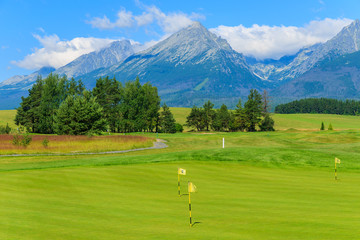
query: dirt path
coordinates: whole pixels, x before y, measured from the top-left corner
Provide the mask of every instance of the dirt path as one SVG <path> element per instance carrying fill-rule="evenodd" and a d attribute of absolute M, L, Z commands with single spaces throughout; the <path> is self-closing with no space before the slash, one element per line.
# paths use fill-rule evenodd
<path fill-rule="evenodd" d="M 169 147 L 164 143 L 167 141 L 160 139 L 156 139 L 156 142 L 152 143 L 154 144 L 153 147 L 143 148 L 134 149 L 118 151 L 97 152 L 85 153 L 72 153 L 52 154 L 16 154 L 4 155 L 0 155 L 0 157 L 19 157 L 38 156 L 66 156 L 85 155 L 93 155 L 110 154 L 125 153 L 129 152 L 146 150 L 155 149 L 161 149 Z"/>

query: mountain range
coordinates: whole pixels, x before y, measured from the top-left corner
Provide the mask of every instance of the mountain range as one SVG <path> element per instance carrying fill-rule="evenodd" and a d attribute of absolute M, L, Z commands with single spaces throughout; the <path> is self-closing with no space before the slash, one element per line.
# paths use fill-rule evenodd
<path fill-rule="evenodd" d="M 245 99 L 251 88 L 269 91 L 275 103 L 283 102 L 306 97 L 329 97 L 342 99 L 349 98 L 358 99 L 360 95 L 360 20 L 356 20 L 349 25 L 343 28 L 336 36 L 324 43 L 319 43 L 302 49 L 296 54 L 292 56 L 285 56 L 278 60 L 269 59 L 260 61 L 237 52 L 231 48 L 227 41 L 210 32 L 198 22 L 194 23 L 144 51 L 138 52 L 139 46 L 132 44 L 127 40 L 112 42 L 107 48 L 81 56 L 70 63 L 58 69 L 47 67 L 27 76 L 16 76 L 0 83 L 0 109 L 10 109 L 18 106 L 21 95 L 26 95 L 27 91 L 36 80 L 38 75 L 45 77 L 51 72 L 82 80 L 87 88 L 95 87 L 96 79 L 103 76 L 115 77 L 122 82 L 134 80 L 138 75 L 142 83 L 149 82 L 158 88 L 162 101 L 171 106 L 181 106 L 190 107 L 194 105 L 202 105 L 205 101 L 210 100 L 218 106 L 224 103 L 233 108 L 240 98 Z"/>

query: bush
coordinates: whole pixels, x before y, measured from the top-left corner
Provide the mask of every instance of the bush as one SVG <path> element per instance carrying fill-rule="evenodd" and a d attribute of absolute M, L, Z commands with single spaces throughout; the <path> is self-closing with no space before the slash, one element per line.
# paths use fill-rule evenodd
<path fill-rule="evenodd" d="M 19 134 L 17 134 L 13 135 L 13 137 L 12 144 L 16 146 L 20 146 L 21 144 L 21 139 Z"/>
<path fill-rule="evenodd" d="M 42 142 L 42 144 L 46 149 L 48 147 L 49 141 L 46 137 Z"/>
<path fill-rule="evenodd" d="M 333 130 L 332 124 L 330 122 L 328 129 L 329 130 Z"/>
<path fill-rule="evenodd" d="M 183 132 L 183 126 L 181 124 L 177 123 L 175 123 L 176 132 Z"/>
<path fill-rule="evenodd" d="M 13 145 L 17 146 L 21 146 L 26 147 L 29 145 L 30 145 L 31 141 L 32 141 L 32 137 L 27 133 L 23 134 L 22 136 L 18 134 L 16 134 L 13 136 L 13 140 L 12 141 Z"/>
<path fill-rule="evenodd" d="M 274 126 L 274 121 L 269 115 L 268 113 L 262 121 L 261 121 L 259 125 L 260 131 L 275 131 Z"/>
<path fill-rule="evenodd" d="M 31 143 L 32 139 L 31 135 L 30 137 L 28 133 L 24 133 L 26 134 L 23 134 L 23 137 L 21 143 L 22 146 L 26 147 Z"/>
<path fill-rule="evenodd" d="M 0 126 L 0 134 L 9 134 L 10 133 L 12 129 L 10 128 L 8 124 L 5 126 Z"/>

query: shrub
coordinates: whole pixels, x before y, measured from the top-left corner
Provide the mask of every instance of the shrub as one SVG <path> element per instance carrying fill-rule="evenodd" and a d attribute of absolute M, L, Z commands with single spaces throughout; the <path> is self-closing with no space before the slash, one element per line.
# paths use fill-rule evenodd
<path fill-rule="evenodd" d="M 17 134 L 13 135 L 13 137 L 12 144 L 16 146 L 20 146 L 21 144 L 21 139 L 19 134 Z"/>
<path fill-rule="evenodd" d="M 183 126 L 181 124 L 177 123 L 175 123 L 176 132 L 183 132 Z"/>
<path fill-rule="evenodd" d="M 27 133 L 23 134 L 23 135 L 21 143 L 22 146 L 26 147 L 31 143 L 32 139 L 32 137 L 28 135 L 30 134 Z"/>
<path fill-rule="evenodd" d="M 9 127 L 8 122 L 6 126 L 0 126 L 0 134 L 9 134 L 10 133 L 12 129 Z"/>
<path fill-rule="evenodd" d="M 274 121 L 269 115 L 268 113 L 262 121 L 261 121 L 259 125 L 260 131 L 275 131 L 274 126 Z"/>
<path fill-rule="evenodd" d="M 46 137 L 42 142 L 42 144 L 46 149 L 48 147 L 49 141 Z"/>
<path fill-rule="evenodd" d="M 328 129 L 329 130 L 333 130 L 332 124 L 330 122 Z"/>
<path fill-rule="evenodd" d="M 13 140 L 12 141 L 13 145 L 17 146 L 21 146 L 26 147 L 31 143 L 32 139 L 32 137 L 27 133 L 25 134 L 22 135 L 22 136 L 18 134 L 16 134 L 13 136 Z"/>

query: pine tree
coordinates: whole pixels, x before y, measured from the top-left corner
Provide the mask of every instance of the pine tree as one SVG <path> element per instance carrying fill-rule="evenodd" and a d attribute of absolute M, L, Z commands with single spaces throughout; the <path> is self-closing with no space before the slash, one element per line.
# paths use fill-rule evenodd
<path fill-rule="evenodd" d="M 262 98 L 261 96 L 256 89 L 251 89 L 249 94 L 248 99 L 244 106 L 244 112 L 246 116 L 246 130 L 250 132 L 256 131 L 256 127 L 259 123 L 261 121 L 262 109 Z"/>
<path fill-rule="evenodd" d="M 207 101 L 203 106 L 203 110 L 204 112 L 203 117 L 203 121 L 206 128 L 206 131 L 209 131 L 209 128 L 212 123 L 213 118 L 214 114 L 214 109 L 213 111 L 214 104 L 213 104 L 209 101 Z"/>
<path fill-rule="evenodd" d="M 111 79 L 107 78 L 99 78 L 96 83 L 96 86 L 93 88 L 92 93 L 96 97 L 96 101 L 100 104 L 103 109 L 103 115 L 107 122 L 109 126 L 111 132 L 119 132 L 120 109 L 120 105 L 123 101 L 123 88 L 120 82 L 118 82 L 115 78 Z"/>
<path fill-rule="evenodd" d="M 42 97 L 42 91 L 44 83 L 43 79 L 39 76 L 36 81 L 33 85 L 31 89 L 29 89 L 29 93 L 28 97 L 21 97 L 22 101 L 19 108 L 17 108 L 17 112 L 15 118 L 15 124 L 19 126 L 25 126 L 28 132 L 36 133 L 39 132 L 40 126 L 40 105 Z"/>
<path fill-rule="evenodd" d="M 227 131 L 229 130 L 230 122 L 230 114 L 225 104 L 222 104 L 221 108 L 216 111 L 214 120 L 212 126 L 212 128 L 216 131 Z"/>
<path fill-rule="evenodd" d="M 197 129 L 197 131 L 200 131 L 205 129 L 205 125 L 203 121 L 203 116 L 204 112 L 200 109 L 195 106 L 193 106 L 190 113 L 187 117 L 186 124 L 187 126 L 192 127 Z"/>
<path fill-rule="evenodd" d="M 233 118 L 234 116 L 232 127 L 232 131 L 242 131 L 248 127 L 247 123 L 248 123 L 246 115 L 241 103 L 241 99 L 239 99 L 238 103 L 236 106 L 235 112 Z"/>
<path fill-rule="evenodd" d="M 87 91 L 84 91 L 83 95 L 68 96 L 62 103 L 57 111 L 54 128 L 57 134 L 75 135 L 96 134 L 101 134 L 101 132 L 106 130 L 106 121 L 103 117 L 101 106 L 96 102 L 95 97 L 91 96 L 91 93 Z"/>
<path fill-rule="evenodd" d="M 176 129 L 175 120 L 168 106 L 164 103 L 162 109 L 163 107 L 163 109 L 160 115 L 160 119 L 161 131 L 165 133 L 176 133 Z"/>
<path fill-rule="evenodd" d="M 330 122 L 328 129 L 329 130 L 333 130 L 332 124 Z"/>
<path fill-rule="evenodd" d="M 325 130 L 324 121 L 323 123 L 322 121 L 320 130 Z"/>

